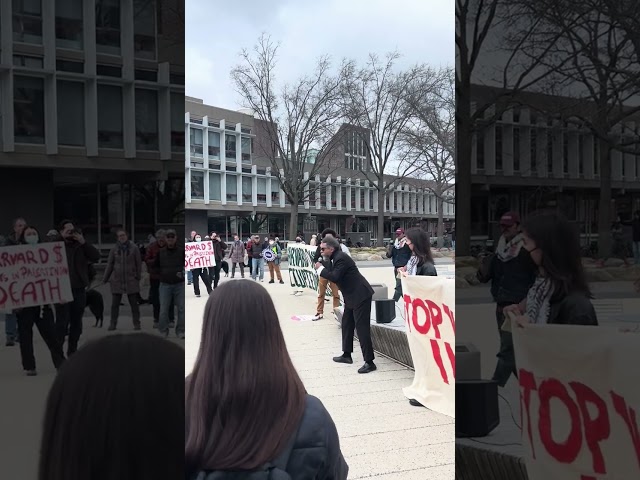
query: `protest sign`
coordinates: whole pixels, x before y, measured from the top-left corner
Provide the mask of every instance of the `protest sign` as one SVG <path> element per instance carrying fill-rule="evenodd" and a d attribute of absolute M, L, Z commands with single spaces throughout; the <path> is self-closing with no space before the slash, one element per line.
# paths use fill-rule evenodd
<path fill-rule="evenodd" d="M 316 272 L 313 260 L 317 247 L 293 243 L 287 245 L 288 269 L 290 282 L 292 287 L 299 289 L 309 289 L 317 292 L 319 287 L 319 277 Z M 331 295 L 331 289 L 327 288 L 325 296 L 330 299 Z"/>
<path fill-rule="evenodd" d="M 403 389 L 405 396 L 418 401 L 427 408 L 451 417 L 455 417 L 455 281 L 444 277 L 412 276 L 402 278 L 402 284 L 407 336 L 415 371 L 413 384 Z"/>
<path fill-rule="evenodd" d="M 622 333 L 617 328 L 569 325 L 532 325 L 525 328 L 513 327 L 514 346 L 519 375 L 521 406 L 522 439 L 526 460 L 529 480 L 546 480 L 560 478 L 568 480 L 621 480 L 640 478 L 640 438 L 637 415 L 640 404 L 640 385 L 635 367 L 640 359 L 640 336 L 636 333 Z"/>
<path fill-rule="evenodd" d="M 34 306 L 62 303 L 73 301 L 65 245 L 61 242 L 30 245 L 9 246 L 0 248 L 0 311 L 8 312 L 16 309 Z"/>
<path fill-rule="evenodd" d="M 204 241 L 200 242 L 190 242 L 185 244 L 185 270 L 191 270 L 199 268 L 204 268 L 213 267 L 216 265 L 214 249 L 213 248 L 213 241 Z"/>

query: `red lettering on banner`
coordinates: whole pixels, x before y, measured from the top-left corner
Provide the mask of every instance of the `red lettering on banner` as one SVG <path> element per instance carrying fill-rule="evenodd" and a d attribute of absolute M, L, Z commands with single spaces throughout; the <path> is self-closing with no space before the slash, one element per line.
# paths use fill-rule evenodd
<path fill-rule="evenodd" d="M 448 376 L 447 375 L 442 358 L 439 345 L 437 339 L 431 339 L 430 342 L 432 350 L 433 357 L 440 371 L 441 376 L 445 384 L 449 384 Z"/>
<path fill-rule="evenodd" d="M 605 401 L 597 393 L 587 386 L 579 382 L 570 382 L 569 385 L 575 393 L 577 402 L 583 419 L 585 440 L 592 456 L 593 464 L 593 469 L 595 473 L 606 473 L 604 459 L 599 444 L 602 440 L 609 438 L 610 432 L 610 422 L 607 407 Z M 593 405 L 597 411 L 597 415 L 592 419 L 588 405 Z"/>
<path fill-rule="evenodd" d="M 433 327 L 436 338 L 439 339 L 441 338 L 440 332 L 438 327 L 443 323 L 442 315 L 440 307 L 434 302 L 430 300 L 425 300 L 429 308 L 430 318 L 432 328 Z"/>
<path fill-rule="evenodd" d="M 529 440 L 532 450 L 532 458 L 536 458 L 531 425 L 531 415 L 530 410 L 531 396 L 531 392 L 537 389 L 535 379 L 532 373 L 520 368 L 518 377 L 520 386 L 522 390 L 520 394 L 521 402 L 521 425 L 522 423 L 522 412 L 526 411 L 527 429 Z"/>
<path fill-rule="evenodd" d="M 405 317 L 407 325 L 409 332 L 411 332 L 411 326 L 410 305 L 412 304 L 412 300 L 410 296 L 407 294 L 403 294 L 404 303 Z"/>
<path fill-rule="evenodd" d="M 640 465 L 640 438 L 636 416 L 636 412 L 632 407 L 628 407 L 624 398 L 612 391 L 610 392 L 615 410 L 623 420 L 629 431 L 638 461 Z"/>
<path fill-rule="evenodd" d="M 446 349 L 450 364 L 452 368 L 454 379 L 455 377 L 455 371 L 456 373 L 455 366 L 455 353 L 453 349 L 449 343 L 445 341 L 445 349 Z"/>
<path fill-rule="evenodd" d="M 430 328 L 430 313 L 422 299 L 417 298 L 412 300 L 412 313 L 411 320 L 417 332 L 421 334 L 426 335 Z M 418 309 L 422 309 L 425 313 L 425 322 L 422 326 L 418 322 Z"/>
<path fill-rule="evenodd" d="M 47 263 L 49 258 L 49 253 L 46 249 L 42 248 L 41 247 L 38 251 L 40 262 L 43 265 Z"/>
<path fill-rule="evenodd" d="M 445 304 L 443 304 L 443 308 L 445 313 L 448 317 L 450 321 L 451 326 L 454 333 L 455 335 L 455 319 L 454 314 L 449 307 Z"/>
<path fill-rule="evenodd" d="M 61 263 L 63 260 L 62 251 L 62 247 L 63 246 L 57 245 L 53 247 L 53 251 L 55 255 L 55 263 Z"/>

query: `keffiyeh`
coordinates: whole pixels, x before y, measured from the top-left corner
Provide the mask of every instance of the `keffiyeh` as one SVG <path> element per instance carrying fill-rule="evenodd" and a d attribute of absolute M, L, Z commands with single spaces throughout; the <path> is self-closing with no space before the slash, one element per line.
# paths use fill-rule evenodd
<path fill-rule="evenodd" d="M 532 323 L 537 324 L 546 324 L 548 321 L 550 309 L 550 302 L 552 291 L 552 285 L 548 278 L 542 277 L 538 277 L 528 292 L 526 302 L 526 314 Z"/>

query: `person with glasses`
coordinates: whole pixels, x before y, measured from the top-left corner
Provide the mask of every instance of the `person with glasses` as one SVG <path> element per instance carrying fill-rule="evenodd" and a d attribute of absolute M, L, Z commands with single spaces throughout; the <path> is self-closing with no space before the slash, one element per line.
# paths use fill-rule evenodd
<path fill-rule="evenodd" d="M 524 246 L 524 239 L 520 226 L 520 216 L 515 212 L 506 212 L 500 219 L 501 236 L 494 254 L 486 258 L 477 273 L 478 280 L 483 283 L 491 282 L 491 293 L 496 304 L 496 316 L 497 326 L 500 337 L 500 349 L 497 355 L 498 360 L 492 379 L 504 388 L 512 373 L 517 376 L 513 346 L 512 332 L 501 330 L 505 319 L 505 307 L 522 302 L 526 297 L 529 289 L 535 281 L 537 268 L 530 254 Z"/>
<path fill-rule="evenodd" d="M 155 261 L 155 268 L 158 273 L 160 281 L 159 291 L 160 301 L 160 317 L 158 329 L 163 336 L 168 337 L 169 333 L 169 310 L 171 306 L 172 300 L 177 309 L 178 316 L 175 331 L 178 338 L 185 339 L 185 310 L 184 301 L 185 297 L 184 274 L 184 263 L 185 259 L 184 246 L 178 245 L 176 231 L 169 228 L 166 232 L 166 247 L 160 250 L 157 255 Z"/>

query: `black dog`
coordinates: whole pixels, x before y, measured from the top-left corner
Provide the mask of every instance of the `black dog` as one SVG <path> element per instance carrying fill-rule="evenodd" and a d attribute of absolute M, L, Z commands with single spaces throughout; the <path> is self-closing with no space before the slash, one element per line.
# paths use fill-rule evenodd
<path fill-rule="evenodd" d="M 225 277 L 228 277 L 229 273 L 229 265 L 227 261 L 226 260 L 222 260 L 221 265 L 221 267 L 225 274 Z"/>
<path fill-rule="evenodd" d="M 101 328 L 103 324 L 104 308 L 104 301 L 101 293 L 93 289 L 89 289 L 86 293 L 86 305 L 90 310 L 96 319 L 95 327 Z"/>

